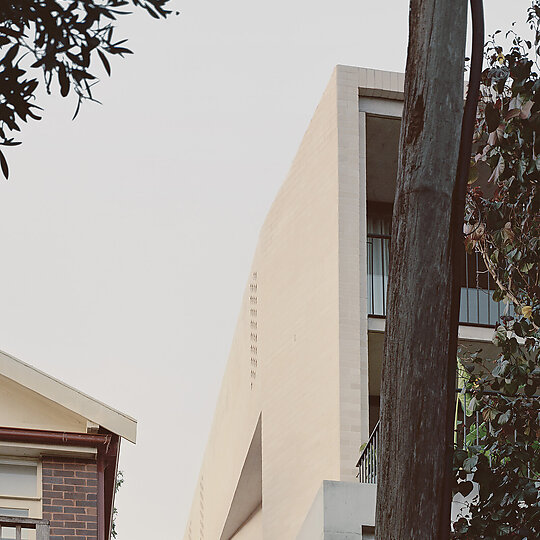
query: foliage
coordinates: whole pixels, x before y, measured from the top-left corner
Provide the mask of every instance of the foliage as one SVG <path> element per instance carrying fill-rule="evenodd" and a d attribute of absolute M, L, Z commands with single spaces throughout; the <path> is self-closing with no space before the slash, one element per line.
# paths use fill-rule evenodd
<path fill-rule="evenodd" d="M 0 146 L 8 147 L 20 144 L 14 137 L 14 132 L 20 132 L 21 122 L 27 122 L 29 118 L 39 120 L 38 111 L 42 109 L 35 102 L 40 79 L 32 73 L 40 69 L 46 90 L 49 94 L 56 85 L 64 98 L 73 92 L 79 97 L 75 117 L 83 100 L 94 100 L 91 88 L 98 79 L 89 70 L 93 60 L 98 56 L 107 74 L 111 74 L 110 57 L 115 55 L 122 56 L 133 52 L 124 46 L 126 40 L 116 41 L 114 34 L 118 15 L 129 14 L 132 6 L 144 8 L 154 18 L 165 18 L 170 12 L 164 8 L 169 0 L 14 0 L 0 3 Z M 6 158 L 0 148 L 0 165 L 5 178 L 9 173 Z"/>
<path fill-rule="evenodd" d="M 470 396 L 469 411 L 479 412 L 480 426 L 464 447 L 456 449 L 454 455 L 455 489 L 471 499 L 467 510 L 454 525 L 453 539 L 540 539 L 540 321 L 540 212 L 540 78 L 535 60 L 540 51 L 540 2 L 535 0 L 528 12 L 528 21 L 535 35 L 532 43 L 509 31 L 512 44 L 506 54 L 495 42 L 495 34 L 488 43 L 486 50 L 489 66 L 484 72 L 475 139 L 477 153 L 472 163 L 465 221 L 466 248 L 480 252 L 496 285 L 493 300 L 504 300 L 509 306 L 500 321 L 493 338 L 497 355 L 477 353 L 462 355 L 461 361 L 467 370 L 466 391 Z M 487 164 L 490 174 L 488 186 L 484 191 L 474 185 L 480 171 Z M 478 491 L 472 491 L 476 483 Z"/>
<path fill-rule="evenodd" d="M 118 512 L 116 507 L 113 507 L 112 526 L 111 530 L 111 534 L 112 538 L 117 538 L 116 523 L 116 517 Z M 115 494 L 116 494 L 124 482 L 123 471 L 118 470 L 115 483 Z"/>

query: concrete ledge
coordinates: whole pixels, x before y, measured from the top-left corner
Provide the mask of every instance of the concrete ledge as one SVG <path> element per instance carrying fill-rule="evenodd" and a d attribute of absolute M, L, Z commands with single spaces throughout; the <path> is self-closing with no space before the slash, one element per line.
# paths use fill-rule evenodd
<path fill-rule="evenodd" d="M 486 326 L 472 326 L 459 324 L 458 337 L 461 340 L 474 341 L 478 342 L 491 343 L 495 328 Z M 382 317 L 368 317 L 368 328 L 369 332 L 384 333 L 386 319 Z"/>
<path fill-rule="evenodd" d="M 317 494 L 298 535 L 296 540 L 362 540 L 362 527 L 373 527 L 375 518 L 376 490 L 376 484 L 367 484 L 331 481 L 324 480 Z"/>

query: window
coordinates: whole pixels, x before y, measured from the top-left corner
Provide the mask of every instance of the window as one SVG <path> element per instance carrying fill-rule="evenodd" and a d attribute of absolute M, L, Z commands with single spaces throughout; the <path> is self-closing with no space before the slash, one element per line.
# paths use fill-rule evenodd
<path fill-rule="evenodd" d="M 0 507 L 0 515 L 15 517 L 29 517 L 29 511 L 26 509 L 22 509 L 6 508 Z M 1 531 L 0 540 L 12 540 L 16 539 L 16 532 L 15 528 L 3 527 Z M 29 530 L 24 528 L 22 531 L 22 536 L 21 540 L 30 540 Z"/>
<path fill-rule="evenodd" d="M 388 283 L 389 267 L 389 256 L 391 225 L 391 214 L 381 214 L 374 216 L 368 216 L 367 227 L 367 235 L 368 309 L 369 315 L 386 316 L 386 303 Z"/>
<path fill-rule="evenodd" d="M 20 459 L 0 458 L 0 514 L 15 517 L 26 517 L 41 518 L 41 466 L 37 461 Z M 16 538 L 14 528 L 2 528 L 0 540 L 12 540 Z M 23 530 L 23 540 L 35 540 L 35 530 Z"/>
<path fill-rule="evenodd" d="M 391 206 L 380 203 L 368 203 L 367 234 L 367 268 L 368 290 L 368 314 L 372 316 L 386 316 L 386 306 L 388 294 L 388 282 L 390 259 L 390 242 L 392 217 L 391 212 Z M 465 254 L 465 270 L 461 288 L 460 313 L 459 318 L 460 324 L 485 325 L 495 325 L 505 310 L 505 305 L 501 302 L 494 301 L 492 297 L 495 284 L 486 267 L 482 255 L 478 252 Z M 512 304 L 508 308 L 508 315 L 514 315 Z"/>

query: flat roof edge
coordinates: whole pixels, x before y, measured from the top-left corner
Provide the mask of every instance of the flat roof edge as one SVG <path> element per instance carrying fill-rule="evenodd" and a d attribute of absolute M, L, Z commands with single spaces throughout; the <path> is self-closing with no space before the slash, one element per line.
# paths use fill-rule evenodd
<path fill-rule="evenodd" d="M 353 79 L 358 85 L 360 96 L 369 97 L 375 97 L 400 100 L 404 100 L 404 89 L 405 73 L 395 72 L 343 65 L 337 65 L 335 69 L 338 81 L 345 81 Z"/>

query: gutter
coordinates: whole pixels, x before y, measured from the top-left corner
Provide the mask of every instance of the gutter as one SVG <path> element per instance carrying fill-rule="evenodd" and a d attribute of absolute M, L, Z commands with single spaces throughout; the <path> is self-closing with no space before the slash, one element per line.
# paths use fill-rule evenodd
<path fill-rule="evenodd" d="M 103 433 L 92 434 L 69 432 L 59 432 L 40 430 L 0 427 L 0 441 L 25 443 L 58 445 L 82 447 L 93 447 L 97 449 L 97 506 L 98 528 L 98 540 L 109 540 L 112 526 L 112 520 L 120 442 L 120 436 L 102 429 Z"/>
<path fill-rule="evenodd" d="M 40 430 L 13 428 L 0 428 L 0 441 L 33 443 L 40 444 L 56 444 L 82 447 L 84 446 L 88 447 L 103 448 L 107 451 L 111 441 L 111 435 L 74 433 L 70 432 L 56 432 Z"/>

